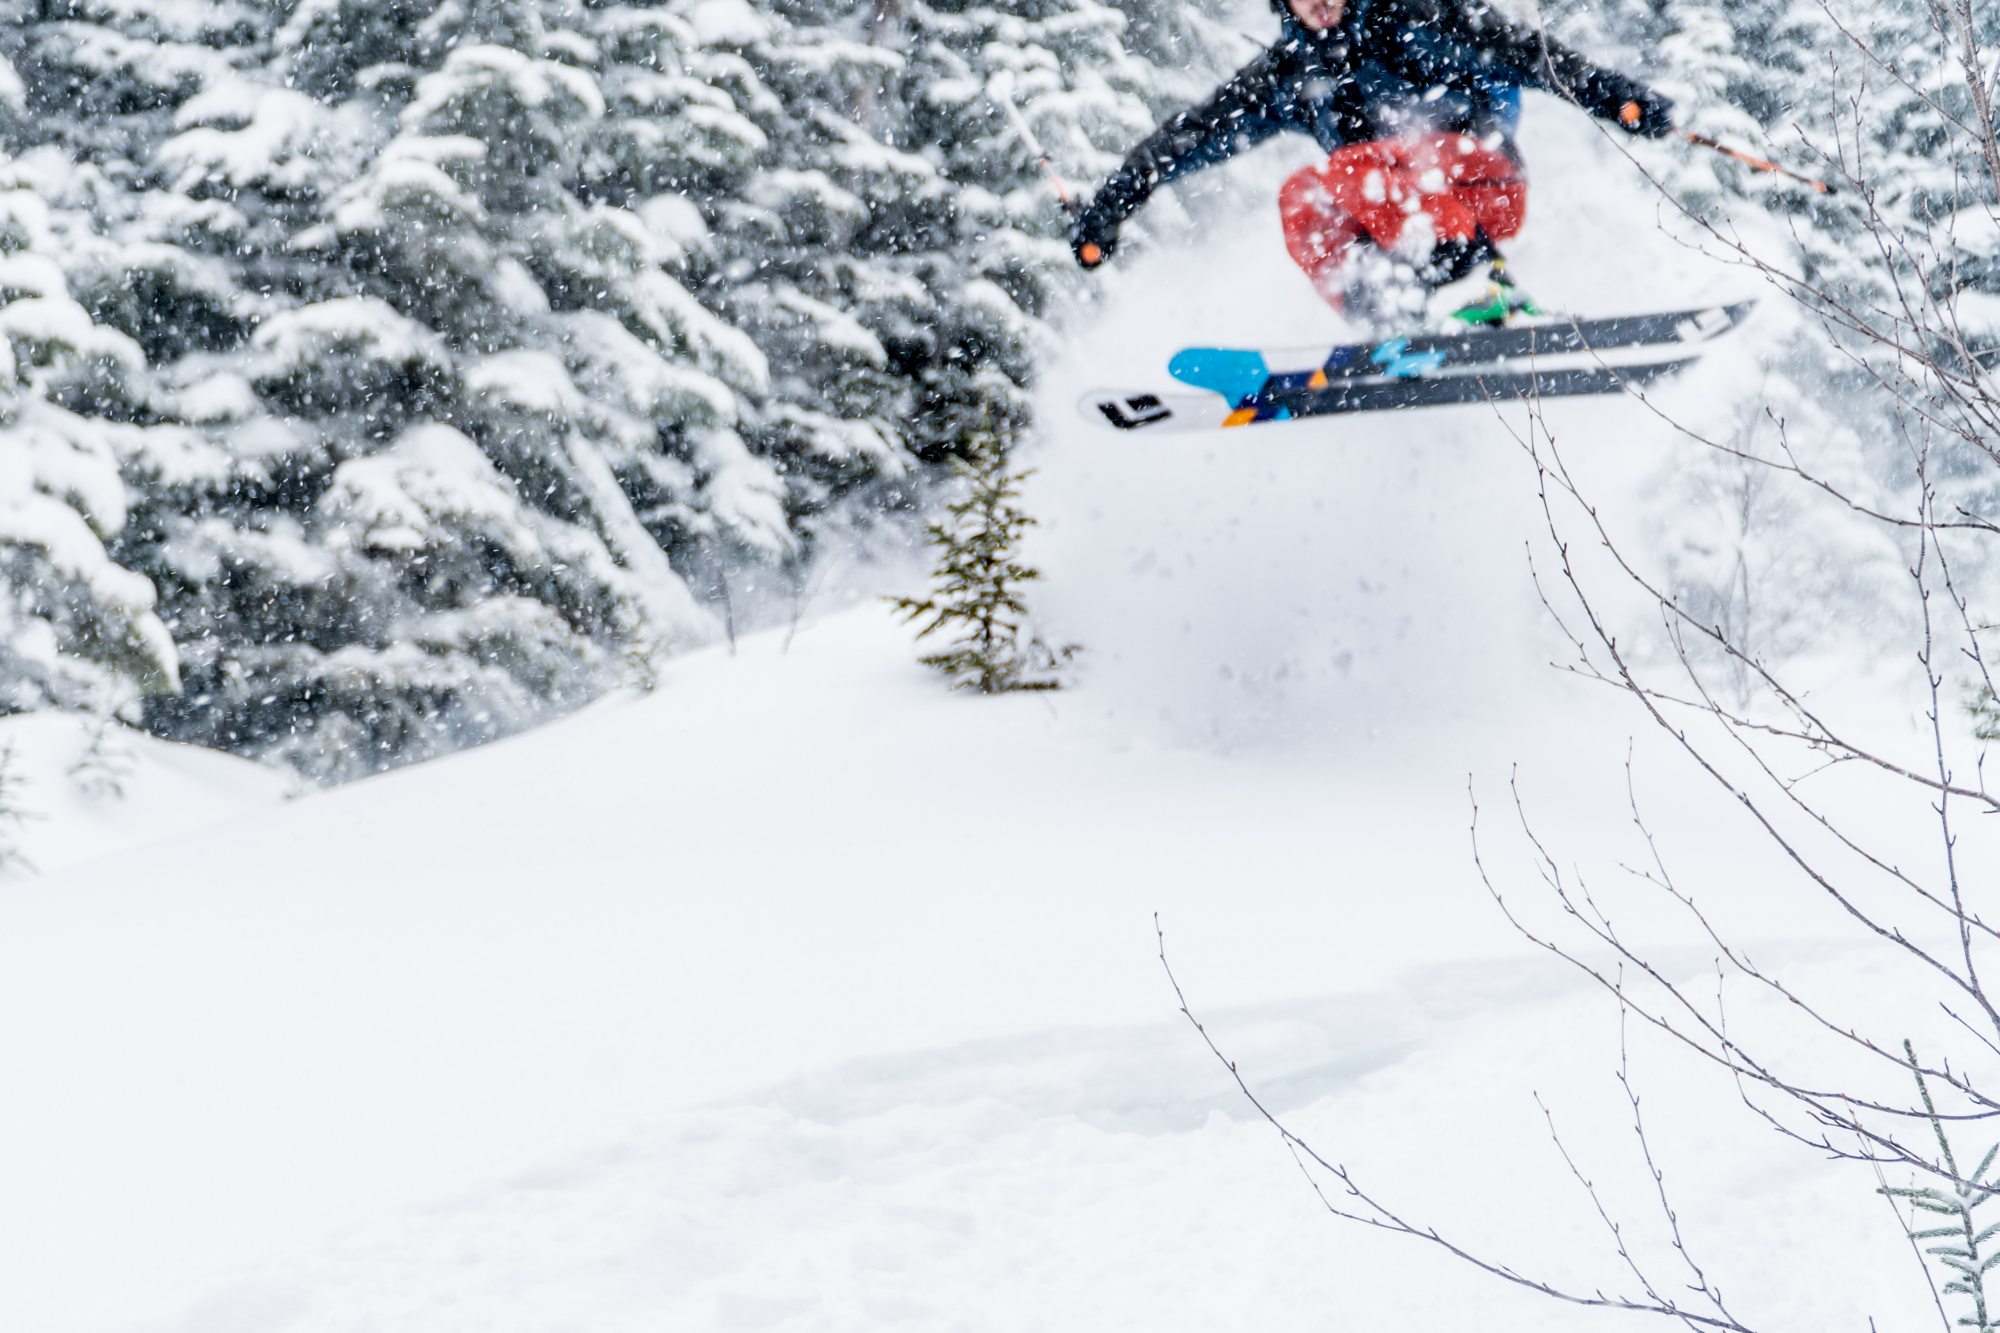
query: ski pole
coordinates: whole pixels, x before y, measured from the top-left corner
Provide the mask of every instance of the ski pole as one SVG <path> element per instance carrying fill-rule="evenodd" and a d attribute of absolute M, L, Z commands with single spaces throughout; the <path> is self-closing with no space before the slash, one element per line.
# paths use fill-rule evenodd
<path fill-rule="evenodd" d="M 1822 179 L 1816 179 L 1791 170 L 1775 162 L 1759 158 L 1727 146 L 1712 138 L 1682 130 L 1681 135 L 1689 142 L 1711 149 L 1745 164 L 1754 170 L 1781 175 L 1807 185 L 1817 192 L 1830 195 L 1838 193 L 1834 185 Z"/>
<path fill-rule="evenodd" d="M 1807 185 L 1817 192 L 1830 195 L 1837 193 L 1836 188 L 1827 181 L 1810 177 L 1789 169 L 1776 162 L 1760 158 L 1728 146 L 1710 137 L 1683 130 L 1676 133 L 1691 143 L 1708 148 L 1745 164 L 1754 170 L 1781 175 Z M 1628 102 L 1620 109 L 1619 122 L 1628 125 L 1636 125 L 1643 114 L 1637 102 Z"/>
<path fill-rule="evenodd" d="M 1035 155 L 1037 165 L 1047 178 L 1065 212 L 1074 218 L 1082 207 L 1074 198 L 1053 166 L 1051 156 L 1042 146 L 1012 98 L 1012 78 L 1003 70 L 993 76 L 987 87 L 987 95 L 1003 112 L 1031 153 Z"/>

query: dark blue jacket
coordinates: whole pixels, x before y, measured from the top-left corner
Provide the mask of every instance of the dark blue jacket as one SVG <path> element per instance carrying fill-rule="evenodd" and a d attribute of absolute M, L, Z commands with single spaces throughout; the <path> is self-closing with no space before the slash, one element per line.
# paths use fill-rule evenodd
<path fill-rule="evenodd" d="M 1626 102 L 1639 101 L 1649 112 L 1648 127 L 1665 122 L 1667 103 L 1642 84 L 1596 66 L 1541 32 L 1507 23 L 1482 0 L 1351 0 L 1340 26 L 1315 34 L 1286 11 L 1279 39 L 1201 104 L 1175 115 L 1134 149 L 1095 196 L 1090 211 L 1111 228 L 1139 207 L 1157 186 L 1246 151 L 1283 130 L 1310 134 L 1326 152 L 1347 144 L 1431 129 L 1501 136 L 1510 153 L 1520 87 L 1535 87 L 1572 101 L 1594 115 L 1615 121 Z"/>

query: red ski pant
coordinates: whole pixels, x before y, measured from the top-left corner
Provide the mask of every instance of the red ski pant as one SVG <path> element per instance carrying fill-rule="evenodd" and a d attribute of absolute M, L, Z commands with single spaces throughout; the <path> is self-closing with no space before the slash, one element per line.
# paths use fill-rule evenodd
<path fill-rule="evenodd" d="M 1343 146 L 1332 153 L 1325 164 L 1296 172 L 1281 189 L 1279 203 L 1288 250 L 1324 297 L 1338 306 L 1345 283 L 1341 268 L 1364 236 L 1383 248 L 1421 261 L 1439 241 L 1469 240 L 1480 227 L 1495 241 L 1516 235 L 1525 217 L 1526 182 L 1517 164 L 1505 154 L 1463 134 L 1436 134 L 1413 140 L 1380 140 Z"/>

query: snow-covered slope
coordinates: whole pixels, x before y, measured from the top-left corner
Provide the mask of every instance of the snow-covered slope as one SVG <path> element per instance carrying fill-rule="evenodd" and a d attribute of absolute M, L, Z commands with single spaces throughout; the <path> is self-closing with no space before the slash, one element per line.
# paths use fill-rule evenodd
<path fill-rule="evenodd" d="M 405 1211 L 212 1284 L 191 1302 L 129 1327 L 185 1333 L 221 1329 L 338 1333 L 397 1328 L 492 1331 L 694 1329 L 1368 1329 L 1469 1319 L 1502 1330 L 1594 1327 L 1593 1318 L 1485 1281 L 1420 1249 L 1328 1220 L 1265 1125 L 1246 1116 L 1180 1025 L 1159 1023 L 977 1043 L 848 1065 L 717 1105 L 665 1115 L 645 1128 Z M 1261 1073 L 1275 1105 L 1322 1146 L 1466 1239 L 1554 1277 L 1579 1277 L 1604 1238 L 1581 1190 L 1551 1190 L 1563 1170 L 1534 1105 L 1539 1092 L 1601 1186 L 1630 1166 L 1629 1126 L 1614 1098 L 1615 1019 L 1532 969 L 1442 969 L 1410 987 L 1231 1015 L 1214 1027 Z M 1653 1057 L 1643 1083 L 1650 1115 L 1684 1130 L 1665 1163 L 1703 1257 L 1732 1278 L 1738 1307 L 1790 1323 L 1841 1324 L 1858 1308 L 1889 1318 L 1921 1317 L 1883 1256 L 1901 1240 L 1880 1202 L 1800 1163 L 1770 1160 L 1758 1138 L 1706 1129 L 1680 1069 Z M 1654 1240 L 1642 1199 L 1612 1191 L 1638 1243 Z M 1773 1250 L 1806 1255 L 1796 1265 L 1740 1262 Z"/>
<path fill-rule="evenodd" d="M 1558 675 L 1522 557 L 1540 522 L 1522 460 L 1491 412 L 1470 408 L 1167 445 L 1111 439 L 1068 417 L 1083 384 L 1151 375 L 1177 340 L 1279 342 L 1332 336 L 1260 210 L 1212 249 L 1140 261 L 1049 384 L 1033 492 L 1050 625 L 1088 647 L 1080 688 L 1046 699 L 948 696 L 879 605 L 816 606 L 802 624 L 675 661 L 652 694 L 615 696 L 558 724 L 475 751 L 293 801 L 216 769 L 216 823 L 95 845 L 85 811 L 50 820 L 34 852 L 45 873 L 0 881 L 0 1328 L 228 1333 L 378 1329 L 1367 1328 L 1454 1318 L 1511 1331 L 1568 1317 L 1321 1217 L 1290 1162 L 1180 1022 L 1154 952 L 1157 912 L 1183 982 L 1247 1072 L 1339 1154 L 1522 1257 L 1589 1283 L 1587 1202 L 1543 1195 L 1552 1168 L 1531 1089 L 1573 1123 L 1572 1146 L 1630 1164 L 1615 1085 L 1616 1020 L 1597 997 L 1524 957 L 1469 862 L 1467 776 L 1491 809 L 1513 768 L 1550 844 L 1601 861 L 1630 847 L 1623 768 L 1635 721 L 1612 695 Z M 1869 1181 L 1826 1175 L 1699 1109 L 1711 1089 L 1659 1051 L 1639 1050 L 1697 1220 L 1720 1252 L 1810 1250 L 1825 1268 L 1733 1267 L 1744 1293 L 1800 1324 L 1908 1314 L 1883 1256 L 1898 1238 Z M 1649 231 L 1641 186 L 1564 112 L 1537 104 L 1527 144 L 1540 186 L 1520 268 L 1555 305 L 1646 304 L 1732 294 L 1726 281 Z M 1730 927 L 1798 949 L 1821 929 L 1770 899 L 1771 857 L 1643 731 L 1634 755 L 1640 793 L 1692 878 L 1717 891 Z M 1665 430 L 1628 402 L 1552 409 L 1610 493 L 1630 499 L 1669 456 Z M 148 749 L 133 780 L 135 813 L 181 759 Z M 1510 876 L 1526 872 L 1516 841 L 1496 829 L 1489 857 Z"/>

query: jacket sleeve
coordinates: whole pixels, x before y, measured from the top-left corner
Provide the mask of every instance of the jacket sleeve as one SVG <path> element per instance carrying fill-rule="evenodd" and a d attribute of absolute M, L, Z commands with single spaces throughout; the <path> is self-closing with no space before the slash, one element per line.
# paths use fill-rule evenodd
<path fill-rule="evenodd" d="M 1624 103 L 1649 92 L 1644 84 L 1596 65 L 1542 31 L 1507 22 L 1482 2 L 1457 6 L 1449 0 L 1408 0 L 1379 7 L 1375 21 L 1391 30 L 1378 32 L 1376 40 L 1402 52 L 1414 67 L 1409 71 L 1419 85 L 1450 86 L 1467 78 L 1539 89 L 1570 101 L 1595 116 L 1615 121 Z"/>
<path fill-rule="evenodd" d="M 1599 67 L 1544 33 L 1509 25 L 1499 25 L 1495 33 L 1496 60 L 1523 74 L 1522 83 L 1567 99 L 1596 117 L 1616 121 L 1622 105 L 1651 91 L 1642 83 L 1617 72 Z"/>
<path fill-rule="evenodd" d="M 1277 96 L 1284 79 L 1277 52 L 1267 50 L 1220 87 L 1207 101 L 1174 115 L 1131 150 L 1093 198 L 1091 207 L 1112 222 L 1121 222 L 1139 208 L 1158 186 L 1226 160 L 1267 140 L 1284 128 L 1283 104 Z"/>
<path fill-rule="evenodd" d="M 1485 67 L 1513 73 L 1525 88 L 1540 88 L 1580 107 L 1601 120 L 1618 120 L 1618 108 L 1650 91 L 1642 82 L 1590 62 L 1545 32 L 1500 21 L 1488 12 L 1476 30 L 1476 41 Z"/>

